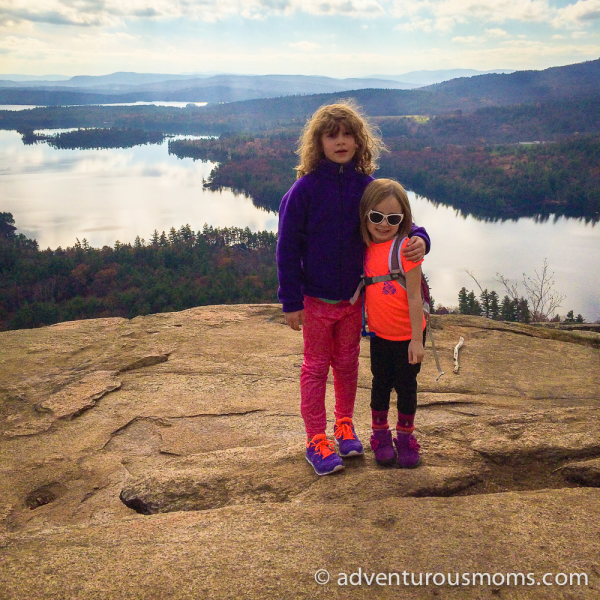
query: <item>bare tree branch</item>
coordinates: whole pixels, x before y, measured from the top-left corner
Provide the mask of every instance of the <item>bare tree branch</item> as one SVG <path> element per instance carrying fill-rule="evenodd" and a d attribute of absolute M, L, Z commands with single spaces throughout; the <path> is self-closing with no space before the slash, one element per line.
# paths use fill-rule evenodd
<path fill-rule="evenodd" d="M 471 272 L 466 269 L 465 270 L 465 271 L 475 282 L 479 288 L 481 293 L 483 293 L 483 289 L 478 281 L 472 272 Z"/>
<path fill-rule="evenodd" d="M 523 284 L 527 292 L 528 298 L 531 303 L 532 309 L 532 321 L 546 320 L 553 315 L 556 309 L 561 306 L 562 301 L 566 298 L 563 294 L 553 291 L 554 283 L 554 272 L 548 275 L 548 268 L 547 259 L 544 259 L 543 267 L 540 274 L 535 270 L 535 279 L 523 274 Z"/>
<path fill-rule="evenodd" d="M 554 272 L 549 273 L 547 259 L 544 259 L 543 266 L 541 272 L 535 271 L 535 279 L 523 273 L 522 283 L 525 288 L 528 302 L 530 304 L 533 322 L 546 321 L 550 319 L 561 305 L 566 296 L 554 290 Z M 513 300 L 519 300 L 521 296 L 518 289 L 518 284 L 513 284 L 501 274 L 496 273 L 496 280 L 503 285 L 509 297 Z"/>
<path fill-rule="evenodd" d="M 519 300 L 520 296 L 518 289 L 516 284 L 511 285 L 509 280 L 505 278 L 502 274 L 496 272 L 496 280 L 504 286 L 507 294 L 511 300 Z"/>

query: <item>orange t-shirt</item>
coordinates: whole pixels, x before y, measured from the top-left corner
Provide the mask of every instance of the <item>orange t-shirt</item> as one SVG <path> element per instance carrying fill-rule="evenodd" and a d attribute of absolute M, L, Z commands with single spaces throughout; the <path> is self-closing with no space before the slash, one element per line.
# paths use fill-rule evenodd
<path fill-rule="evenodd" d="M 394 341 L 410 340 L 412 336 L 407 293 L 398 281 L 386 281 L 366 286 L 366 307 L 369 330 L 379 337 Z M 390 251 L 394 240 L 382 243 L 371 243 L 365 254 L 364 264 L 365 276 L 374 277 L 388 274 L 390 270 L 389 259 Z M 401 253 L 401 263 L 405 273 L 422 263 L 409 261 Z M 401 249 L 405 247 L 408 241 L 408 237 L 402 244 Z M 425 317 L 423 317 L 423 330 L 426 325 Z"/>

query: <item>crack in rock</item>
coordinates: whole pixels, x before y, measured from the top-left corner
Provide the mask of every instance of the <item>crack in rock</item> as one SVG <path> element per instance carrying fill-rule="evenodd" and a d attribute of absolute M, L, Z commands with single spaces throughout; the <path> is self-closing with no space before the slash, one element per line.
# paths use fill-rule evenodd
<path fill-rule="evenodd" d="M 144 356 L 138 359 L 126 366 L 120 369 L 118 373 L 123 373 L 129 371 L 139 369 L 150 366 L 163 363 L 167 361 L 171 353 L 171 352 L 166 353 L 151 354 Z"/>
<path fill-rule="evenodd" d="M 295 453 L 288 450 L 278 451 L 270 447 L 248 448 L 244 447 L 209 453 L 171 462 L 163 467 L 127 481 L 120 494 L 120 499 L 125 505 L 142 514 L 154 514 L 163 512 L 208 510 L 236 504 L 286 502 L 307 489 L 313 482 L 313 474 L 310 470 L 298 471 Z M 270 453 L 268 463 L 261 462 L 260 458 L 264 458 L 265 453 Z"/>
<path fill-rule="evenodd" d="M 419 409 L 425 409 L 435 407 L 443 407 L 441 408 L 458 406 L 481 405 L 485 405 L 485 403 L 480 401 L 474 401 L 470 400 L 466 401 L 452 400 L 450 401 L 440 401 L 424 402 L 421 404 L 419 404 Z"/>
<path fill-rule="evenodd" d="M 575 483 L 588 487 L 600 487 L 600 458 L 592 460 L 573 463 L 564 466 L 559 469 L 560 472 L 566 480 Z"/>
<path fill-rule="evenodd" d="M 40 412 L 50 412 L 55 418 L 69 420 L 79 416 L 84 412 L 94 407 L 99 399 L 121 387 L 122 383 L 115 371 L 97 371 L 86 375 L 79 380 L 66 386 L 58 392 L 50 396 L 47 400 L 36 405 L 36 409 Z"/>
<path fill-rule="evenodd" d="M 256 413 L 267 412 L 265 409 L 252 409 L 246 411 L 219 413 L 199 413 L 180 415 L 157 417 L 159 416 L 137 416 L 131 419 L 126 423 L 115 430 L 111 433 L 109 439 L 102 445 L 101 449 L 105 449 L 116 436 L 120 435 L 131 426 L 138 422 L 145 421 L 149 421 L 163 427 L 172 427 L 171 420 L 198 418 L 214 418 L 236 416 L 243 416 Z M 167 451 L 165 454 L 169 454 Z"/>

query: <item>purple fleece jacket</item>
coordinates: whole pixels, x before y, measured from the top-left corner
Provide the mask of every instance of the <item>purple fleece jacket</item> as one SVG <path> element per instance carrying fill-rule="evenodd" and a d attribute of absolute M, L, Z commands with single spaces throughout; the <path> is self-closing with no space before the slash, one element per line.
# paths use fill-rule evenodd
<path fill-rule="evenodd" d="M 277 263 L 279 283 L 278 295 L 285 312 L 294 312 L 304 309 L 303 295 L 337 301 L 350 299 L 358 286 L 363 269 L 364 244 L 360 232 L 359 205 L 364 190 L 373 177 L 356 172 L 354 163 L 342 165 L 323 159 L 317 169 L 297 180 L 283 198 L 280 207 L 277 252 Z M 430 241 L 425 229 L 413 225 L 410 235 L 418 235 L 426 241 L 428 253 L 430 246 Z"/>

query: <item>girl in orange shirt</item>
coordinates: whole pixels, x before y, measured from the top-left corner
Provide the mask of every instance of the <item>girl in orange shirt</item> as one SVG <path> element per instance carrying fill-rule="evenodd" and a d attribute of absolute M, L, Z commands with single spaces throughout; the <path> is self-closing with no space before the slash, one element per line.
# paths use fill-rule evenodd
<path fill-rule="evenodd" d="M 405 288 L 397 281 L 385 281 L 367 285 L 365 299 L 369 330 L 376 335 L 370 338 L 372 382 L 371 401 L 373 434 L 370 443 L 378 463 L 388 465 L 397 461 L 399 466 L 405 468 L 416 467 L 419 461 L 419 445 L 414 435 L 414 418 L 417 406 L 417 379 L 424 353 L 425 323 L 421 294 L 421 262 L 408 261 L 401 252 L 407 242 L 412 223 L 412 215 L 407 195 L 401 184 L 389 179 L 381 179 L 370 182 L 361 199 L 360 212 L 362 237 L 367 245 L 364 263 L 365 275 L 372 278 L 390 273 L 390 251 L 396 237 L 405 238 L 400 248 L 400 257 L 406 280 Z M 397 392 L 398 419 L 396 426 L 396 436 L 393 440 L 388 423 L 388 413 L 392 388 Z"/>

